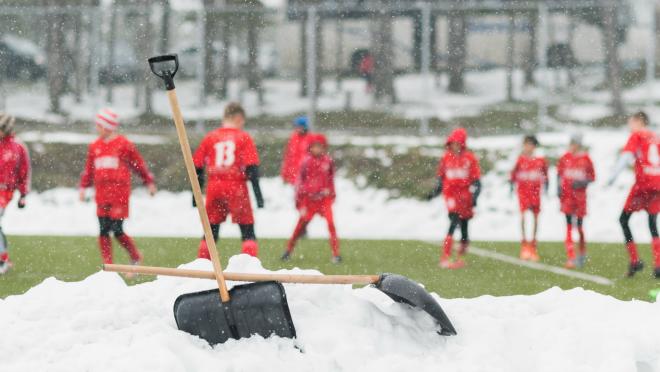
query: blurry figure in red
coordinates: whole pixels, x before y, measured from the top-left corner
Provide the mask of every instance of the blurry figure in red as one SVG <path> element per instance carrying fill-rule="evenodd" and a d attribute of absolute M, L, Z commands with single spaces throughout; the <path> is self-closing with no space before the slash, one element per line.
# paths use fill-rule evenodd
<path fill-rule="evenodd" d="M 98 241 L 103 262 L 108 264 L 113 262 L 111 233 L 128 252 L 132 264 L 139 265 L 142 261 L 142 255 L 136 246 L 132 238 L 123 231 L 123 222 L 129 215 L 129 201 L 131 190 L 131 172 L 137 173 L 144 183 L 152 197 L 157 192 L 154 179 L 141 155 L 134 144 L 125 137 L 116 133 L 120 123 L 117 114 L 110 109 L 105 108 L 96 115 L 95 125 L 100 137 L 90 144 L 84 169 L 81 175 L 79 197 L 81 201 L 86 201 L 86 188 L 94 186 L 100 232 Z"/>
<path fill-rule="evenodd" d="M 24 208 L 26 204 L 26 196 L 30 188 L 30 182 L 31 168 L 28 150 L 26 146 L 15 138 L 14 132 L 15 118 L 4 113 L 0 113 L 0 221 L 8 205 L 11 201 L 16 190 L 19 190 L 18 208 Z M 0 275 L 5 274 L 13 265 L 9 258 L 8 249 L 8 243 L 0 225 Z"/>
<path fill-rule="evenodd" d="M 455 269 L 462 268 L 465 264 L 463 257 L 467 252 L 469 245 L 468 224 L 473 215 L 473 209 L 476 205 L 481 190 L 480 169 L 476 155 L 467 149 L 467 131 L 462 128 L 457 128 L 446 139 L 446 150 L 438 163 L 436 188 L 427 197 L 428 201 L 442 193 L 444 197 L 449 216 L 450 224 L 444 243 L 439 265 L 444 269 Z M 453 245 L 453 235 L 457 227 L 460 227 L 461 235 L 460 247 L 458 252 L 458 256 L 455 262 L 451 261 Z"/>
<path fill-rule="evenodd" d="M 282 260 L 289 260 L 296 243 L 313 217 L 318 214 L 326 220 L 330 237 L 330 244 L 332 251 L 332 262 L 337 264 L 342 261 L 339 250 L 339 241 L 337 236 L 332 208 L 336 196 L 334 181 L 335 168 L 333 160 L 327 152 L 327 139 L 321 134 L 310 135 L 309 143 L 309 154 L 302 162 L 296 183 L 296 193 L 297 203 L 300 207 L 300 216 L 291 238 L 287 244 L 286 251 L 282 256 Z"/>
<path fill-rule="evenodd" d="M 360 75 L 365 79 L 366 85 L 366 89 L 367 93 L 373 92 L 373 78 L 375 66 L 375 61 L 373 55 L 369 52 L 367 52 L 360 61 L 358 68 Z"/>

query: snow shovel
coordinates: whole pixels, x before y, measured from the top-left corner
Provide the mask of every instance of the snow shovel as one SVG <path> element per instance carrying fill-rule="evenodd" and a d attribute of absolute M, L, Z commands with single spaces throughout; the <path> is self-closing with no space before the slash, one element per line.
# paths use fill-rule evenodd
<path fill-rule="evenodd" d="M 320 284 L 356 284 L 371 285 L 383 292 L 396 302 L 407 304 L 414 308 L 418 308 L 432 316 L 440 327 L 439 334 L 445 336 L 456 335 L 457 332 L 441 307 L 426 290 L 417 283 L 405 276 L 394 274 L 368 275 L 306 275 L 284 274 L 265 274 L 235 273 L 223 272 L 224 278 L 228 280 L 246 282 L 266 282 L 275 281 L 281 283 Z M 127 265 L 107 264 L 103 266 L 103 270 L 113 272 L 153 275 L 158 275 L 206 279 L 215 279 L 215 272 L 208 271 L 141 266 Z"/>
<path fill-rule="evenodd" d="M 179 329 L 201 338 L 213 345 L 225 342 L 230 339 L 246 338 L 257 335 L 267 338 L 274 335 L 285 338 L 296 338 L 296 332 L 290 313 L 284 289 L 281 283 L 273 281 L 260 282 L 237 286 L 228 291 L 214 239 L 212 233 L 201 190 L 194 167 L 191 151 L 177 97 L 173 79 L 179 67 L 178 58 L 176 54 L 153 57 L 148 60 L 152 72 L 164 81 L 188 175 L 192 188 L 214 270 L 213 277 L 217 282 L 218 289 L 180 295 L 174 303 L 174 316 Z"/>

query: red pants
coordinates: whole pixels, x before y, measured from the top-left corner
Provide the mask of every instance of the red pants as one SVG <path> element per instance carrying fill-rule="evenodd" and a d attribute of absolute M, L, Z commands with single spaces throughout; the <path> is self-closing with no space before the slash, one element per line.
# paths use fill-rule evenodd
<path fill-rule="evenodd" d="M 248 191 L 246 183 L 242 181 L 229 181 L 225 182 L 210 183 L 207 189 L 206 208 L 209 218 L 211 224 L 219 224 L 225 222 L 228 216 L 231 215 L 233 223 L 243 225 L 254 224 L 254 219 Z"/>
<path fill-rule="evenodd" d="M 122 220 L 129 217 L 129 202 L 131 190 L 130 184 L 103 184 L 95 186 L 95 198 L 97 205 L 97 217 L 108 217 L 117 220 Z"/>
<path fill-rule="evenodd" d="M 468 187 L 464 188 L 458 189 L 448 189 L 443 194 L 447 209 L 449 213 L 456 213 L 462 219 L 471 219 L 473 216 L 473 197 Z"/>
<path fill-rule="evenodd" d="M 580 218 L 586 216 L 587 212 L 587 201 L 586 192 L 568 192 L 560 198 L 561 208 L 561 212 L 567 215 L 573 215 Z"/>
<path fill-rule="evenodd" d="M 540 188 L 536 189 L 530 189 L 518 188 L 518 195 L 520 211 L 522 212 L 530 210 L 535 214 L 539 214 L 541 207 L 541 193 Z"/>
<path fill-rule="evenodd" d="M 658 214 L 660 211 L 660 190 L 656 190 L 642 189 L 637 183 L 633 185 L 623 208 L 624 212 L 630 213 L 642 210 L 646 210 L 650 214 Z"/>
<path fill-rule="evenodd" d="M 334 218 L 332 208 L 333 198 L 328 198 L 317 200 L 303 200 L 300 205 L 300 209 L 301 215 L 295 228 L 292 236 L 287 245 L 287 251 L 292 252 L 298 239 L 299 239 L 308 224 L 313 218 L 317 214 L 321 216 L 326 220 L 330 237 L 330 242 L 332 250 L 333 256 L 339 256 L 339 243 L 334 222 Z"/>

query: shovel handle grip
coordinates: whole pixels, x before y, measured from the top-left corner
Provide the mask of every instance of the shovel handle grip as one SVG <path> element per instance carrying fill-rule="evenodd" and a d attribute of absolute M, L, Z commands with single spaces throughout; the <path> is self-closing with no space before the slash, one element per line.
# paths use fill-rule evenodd
<path fill-rule="evenodd" d="M 223 272 L 223 276 L 227 280 L 245 282 L 257 282 L 274 281 L 282 283 L 317 284 L 376 284 L 380 279 L 380 275 L 312 275 L 290 274 L 260 274 Z M 106 264 L 102 267 L 104 271 L 113 272 L 152 275 L 158 275 L 215 280 L 216 278 L 214 272 L 208 271 L 146 266 L 125 265 L 113 264 Z"/>

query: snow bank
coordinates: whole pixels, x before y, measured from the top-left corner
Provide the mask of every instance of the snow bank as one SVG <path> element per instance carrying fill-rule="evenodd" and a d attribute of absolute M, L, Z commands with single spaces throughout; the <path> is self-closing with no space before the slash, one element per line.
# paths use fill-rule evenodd
<path fill-rule="evenodd" d="M 554 288 L 533 296 L 493 297 L 447 300 L 435 296 L 446 311 L 459 332 L 458 336 L 446 338 L 435 334 L 433 321 L 425 314 L 393 302 L 378 290 L 371 288 L 353 289 L 349 286 L 285 285 L 291 312 L 298 334 L 298 340 L 254 338 L 230 342 L 212 348 L 202 340 L 177 330 L 172 313 L 172 305 L 177 295 L 215 287 L 213 281 L 162 277 L 153 282 L 128 287 L 116 273 L 97 273 L 80 282 L 66 283 L 50 278 L 21 295 L 0 300 L 2 371 L 185 371 L 256 371 L 265 368 L 276 371 L 504 371 L 660 371 L 660 335 L 651 329 L 660 322 L 660 303 L 626 302 L 581 289 L 566 291 Z M 257 259 L 242 255 L 231 258 L 228 269 L 237 272 L 266 272 Z M 211 270 L 209 261 L 199 260 L 184 267 Z"/>

